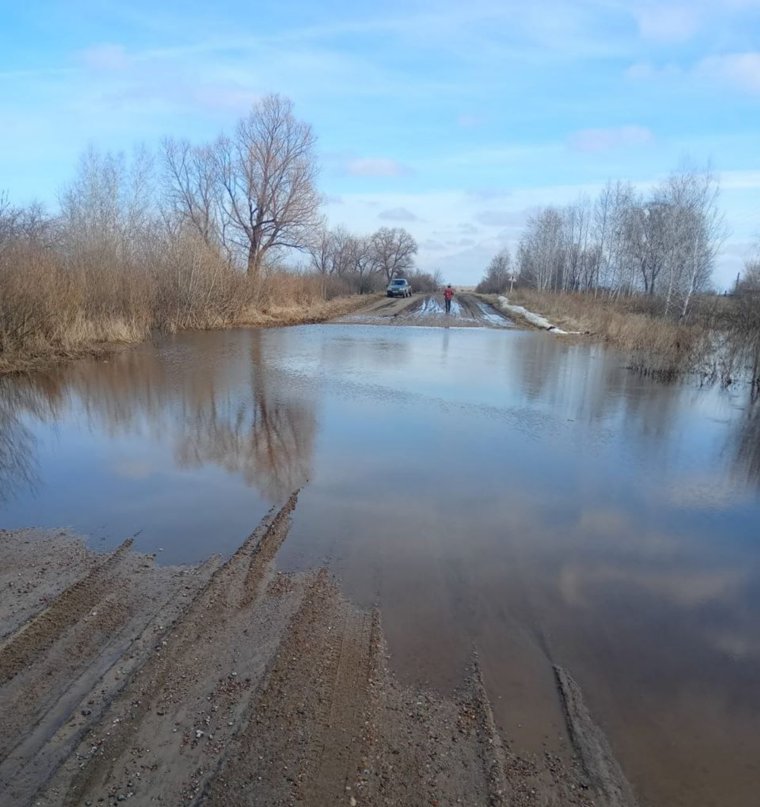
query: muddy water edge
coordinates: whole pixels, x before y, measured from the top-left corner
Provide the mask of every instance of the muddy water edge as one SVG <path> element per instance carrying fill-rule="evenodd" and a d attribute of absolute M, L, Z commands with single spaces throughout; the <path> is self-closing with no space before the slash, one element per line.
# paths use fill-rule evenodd
<path fill-rule="evenodd" d="M 59 570 L 60 591 L 16 591 L 17 611 L 3 609 L 5 695 L 13 694 L 17 672 L 51 662 L 58 622 L 34 621 L 81 577 L 102 582 L 66 624 L 89 641 L 96 667 L 77 668 L 83 733 L 91 677 L 107 675 L 104 660 L 127 650 L 97 651 L 106 616 L 126 635 L 153 624 L 176 592 L 200 590 L 237 553 L 256 525 L 301 490 L 264 571 L 240 574 L 235 602 L 267 614 L 268 633 L 258 638 L 270 656 L 240 652 L 245 620 L 228 617 L 238 656 L 219 669 L 221 678 L 248 667 L 252 695 L 224 705 L 241 753 L 259 746 L 245 715 L 298 734 L 299 718 L 318 736 L 333 718 L 313 713 L 268 716 L 265 692 L 297 692 L 310 670 L 275 673 L 288 647 L 304 657 L 317 612 L 333 614 L 375 687 L 398 713 L 436 692 L 428 721 L 403 730 L 441 753 L 434 761 L 417 759 L 385 723 L 357 760 L 348 749 L 333 765 L 335 780 L 398 747 L 410 782 L 430 763 L 429 793 L 455 794 L 441 772 L 455 755 L 480 803 L 502 790 L 505 804 L 536 793 L 581 793 L 607 775 L 606 801 L 633 798 L 616 777 L 616 758 L 641 805 L 754 805 L 760 775 L 760 642 L 756 628 L 760 614 L 760 419 L 741 393 L 662 384 L 629 373 L 621 356 L 601 349 L 509 329 L 405 328 L 348 324 L 180 335 L 100 361 L 83 361 L 44 375 L 1 381 L 0 403 L 0 528 L 66 527 L 85 536 L 95 555 L 80 549 L 73 567 L 53 553 L 45 569 Z M 223 781 L 251 796 L 246 771 L 226 755 L 215 758 L 215 773 L 191 755 L 197 765 L 182 770 L 188 797 L 224 803 Z M 163 586 L 166 597 L 147 610 L 138 582 L 121 611 L 100 565 L 116 551 L 151 592 Z M 48 761 L 52 803 L 56 803 L 54 770 L 78 792 L 136 781 L 136 768 L 111 774 L 96 763 L 92 779 L 65 775 L 81 758 Z M 268 759 L 259 775 L 285 800 L 294 786 L 315 804 L 334 784 L 311 774 L 284 786 Z M 159 672 L 138 672 L 144 658 L 136 648 L 125 703 L 160 697 Z M 165 741 L 209 733 L 175 705 Z M 470 713 L 474 734 L 456 755 L 441 734 Z M 4 773 L 22 782 L 23 744 L 6 752 Z M 369 804 L 400 796 L 358 781 Z M 322 769 L 304 738 L 302 771 Z M 192 660 L 178 650 L 178 675 L 191 676 Z M 586 727 L 568 731 L 568 703 Z M 518 784 L 505 777 L 520 766 L 534 766 Z M 387 674 L 370 649 L 387 645 Z M 328 698 L 342 716 L 356 711 L 351 703 Z M 349 675 L 335 648 L 335 675 Z M 325 568 L 343 594 L 315 572 Z M 498 753 L 480 753 L 477 735 Z M 605 775 L 592 773 L 599 760 L 608 759 Z M 151 735 L 155 716 L 138 730 Z M 177 642 L 193 642 L 191 628 Z M 359 691 L 347 677 L 344 691 Z"/>

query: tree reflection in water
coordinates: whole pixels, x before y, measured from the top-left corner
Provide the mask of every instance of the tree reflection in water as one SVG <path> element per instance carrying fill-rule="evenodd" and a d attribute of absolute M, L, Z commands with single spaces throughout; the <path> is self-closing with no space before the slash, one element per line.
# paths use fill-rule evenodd
<path fill-rule="evenodd" d="M 115 355 L 108 362 L 84 361 L 29 378 L 7 379 L 0 386 L 0 497 L 12 498 L 36 483 L 36 438 L 22 420 L 28 415 L 41 422 L 56 421 L 67 415 L 83 419 L 88 429 L 111 437 L 126 436 L 172 445 L 176 464 L 187 469 L 212 464 L 239 475 L 268 499 L 276 502 L 307 482 L 312 462 L 316 424 L 314 399 L 305 388 L 294 389 L 288 375 L 270 367 L 261 332 L 251 330 L 248 350 L 225 351 L 225 333 L 203 334 L 204 341 L 190 335 L 178 351 L 156 349 L 146 346 Z"/>
<path fill-rule="evenodd" d="M 169 445 L 176 464 L 185 469 L 213 465 L 238 476 L 273 502 L 306 483 L 310 476 L 317 432 L 315 387 L 282 369 L 280 358 L 287 358 L 290 341 L 281 333 L 255 331 L 189 333 L 163 340 L 160 346 L 142 345 L 111 357 L 108 361 L 79 361 L 50 372 L 23 378 L 5 378 L 0 381 L 0 502 L 10 500 L 39 483 L 36 422 L 79 426 L 107 438 L 131 437 L 134 444 Z M 590 358 L 587 347 L 525 337 L 505 341 L 498 361 L 511 381 L 517 377 L 528 405 L 520 415 L 526 418 L 534 408 L 543 406 L 567 419 L 605 426 L 622 406 L 625 412 L 622 427 L 636 437 L 627 441 L 628 451 L 647 456 L 670 451 L 672 427 L 688 404 L 687 396 L 702 394 L 687 384 L 663 384 L 644 379 L 626 369 L 624 360 L 612 351 L 596 350 Z M 726 435 L 731 476 L 737 481 L 760 486 L 760 404 L 753 405 L 735 421 Z M 339 374 L 345 360 L 362 350 L 363 360 L 386 366 L 390 350 L 397 359 L 400 347 L 411 354 L 411 344 L 405 341 L 354 340 L 345 337 L 333 339 L 319 360 Z"/>
<path fill-rule="evenodd" d="M 748 482 L 760 487 L 760 402 L 752 401 L 740 421 L 734 437 L 736 447 L 735 452 L 735 465 L 737 473 L 744 476 Z"/>
<path fill-rule="evenodd" d="M 9 399 L 7 384 L 0 384 L 0 503 L 12 499 L 20 490 L 34 487 L 37 478 L 36 467 L 34 459 L 35 439 L 30 431 L 17 416 L 18 409 Z"/>
<path fill-rule="evenodd" d="M 55 397 L 50 398 L 40 390 L 39 386 L 26 380 L 0 379 L 0 504 L 10 500 L 23 491 L 34 490 L 39 482 L 39 472 L 37 458 L 37 441 L 32 431 L 24 421 L 24 415 L 30 415 L 42 420 L 48 417 L 55 408 Z"/>
<path fill-rule="evenodd" d="M 313 402 L 303 389 L 295 392 L 289 389 L 289 379 L 281 373 L 273 371 L 267 361 L 260 330 L 250 333 L 250 397 L 231 400 L 226 396 L 212 397 L 210 405 L 197 408 L 184 422 L 184 432 L 178 446 L 178 460 L 184 467 L 197 467 L 210 462 L 220 466 L 231 472 L 240 473 L 248 484 L 254 486 L 267 498 L 277 501 L 305 484 L 309 477 L 313 453 L 316 424 Z"/>

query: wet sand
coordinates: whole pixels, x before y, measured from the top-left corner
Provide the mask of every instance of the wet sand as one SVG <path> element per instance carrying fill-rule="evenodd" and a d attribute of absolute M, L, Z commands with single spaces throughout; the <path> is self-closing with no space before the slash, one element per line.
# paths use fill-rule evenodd
<path fill-rule="evenodd" d="M 153 557 L 132 552 L 130 539 L 109 554 L 96 554 L 67 532 L 0 531 L 0 707 L 5 723 L 0 742 L 0 801 L 5 805 L 147 804 L 278 805 L 634 805 L 634 796 L 569 672 L 549 668 L 563 712 L 568 741 L 566 754 L 527 754 L 497 727 L 478 659 L 475 653 L 458 689 L 446 695 L 401 684 L 390 671 L 380 612 L 359 609 L 346 600 L 324 569 L 285 575 L 276 569 L 276 553 L 286 539 L 297 500 L 295 493 L 281 508 L 274 508 L 227 562 L 215 558 L 193 567 L 157 567 Z"/>

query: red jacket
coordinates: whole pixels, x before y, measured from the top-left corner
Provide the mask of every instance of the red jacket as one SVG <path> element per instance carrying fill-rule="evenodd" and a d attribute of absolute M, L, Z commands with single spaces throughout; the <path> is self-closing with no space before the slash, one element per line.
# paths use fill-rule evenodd
<path fill-rule="evenodd" d="M 454 294 L 454 290 L 451 288 L 447 287 L 444 291 L 444 297 L 447 301 L 452 299 Z"/>

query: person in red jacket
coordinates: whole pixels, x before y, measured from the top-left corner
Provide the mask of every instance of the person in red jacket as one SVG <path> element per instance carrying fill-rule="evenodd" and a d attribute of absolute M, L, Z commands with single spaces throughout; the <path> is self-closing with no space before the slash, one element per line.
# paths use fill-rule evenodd
<path fill-rule="evenodd" d="M 449 283 L 444 291 L 445 311 L 449 315 L 451 308 L 451 302 L 454 295 L 454 291 Z"/>

